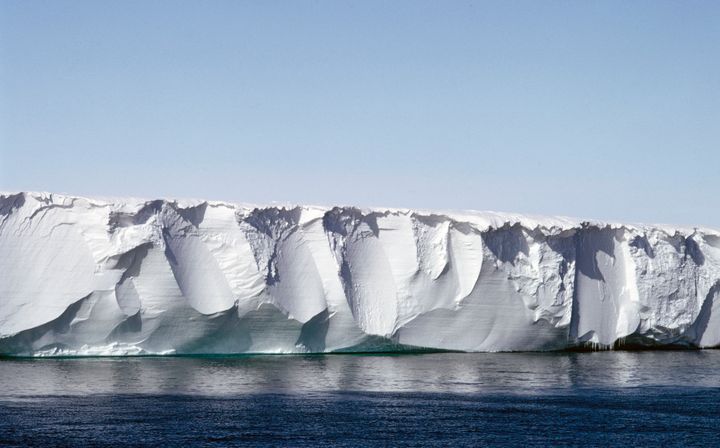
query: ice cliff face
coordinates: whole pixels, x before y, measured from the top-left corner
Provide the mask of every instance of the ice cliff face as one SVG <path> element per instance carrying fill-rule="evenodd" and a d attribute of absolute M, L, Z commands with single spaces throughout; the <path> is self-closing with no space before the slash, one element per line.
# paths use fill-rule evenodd
<path fill-rule="evenodd" d="M 0 194 L 0 354 L 95 354 L 383 351 L 410 347 L 470 351 L 549 350 L 586 346 L 611 347 L 615 344 L 720 346 L 720 232 L 708 229 L 683 229 L 622 225 L 486 213 L 434 213 L 406 210 L 363 210 L 347 207 L 253 207 L 217 202 L 190 201 L 98 200 L 41 193 Z"/>

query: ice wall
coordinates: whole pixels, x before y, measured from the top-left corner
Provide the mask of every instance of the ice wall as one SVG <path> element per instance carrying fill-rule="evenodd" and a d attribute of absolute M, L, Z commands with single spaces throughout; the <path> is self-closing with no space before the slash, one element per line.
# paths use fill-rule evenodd
<path fill-rule="evenodd" d="M 390 209 L 363 210 L 350 207 L 257 207 L 219 202 L 155 200 L 101 200 L 42 193 L 0 194 L 0 355 L 107 355 L 183 353 L 268 353 L 399 350 L 417 348 L 471 351 L 524 351 L 624 345 L 714 347 L 720 344 L 720 231 L 614 224 L 480 212 L 448 213 Z"/>

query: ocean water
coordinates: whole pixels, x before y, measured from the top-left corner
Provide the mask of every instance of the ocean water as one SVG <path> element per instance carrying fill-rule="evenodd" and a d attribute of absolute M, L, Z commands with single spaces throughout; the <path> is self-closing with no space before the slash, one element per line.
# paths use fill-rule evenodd
<path fill-rule="evenodd" d="M 0 359 L 0 445 L 5 446 L 471 446 L 495 445 L 562 446 L 720 446 L 720 350 L 568 353 L 348 355 L 203 357 L 82 358 L 76 359 Z"/>

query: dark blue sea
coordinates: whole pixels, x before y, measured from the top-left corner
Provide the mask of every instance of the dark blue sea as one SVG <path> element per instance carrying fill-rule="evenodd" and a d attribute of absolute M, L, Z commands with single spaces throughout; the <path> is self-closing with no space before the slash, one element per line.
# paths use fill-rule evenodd
<path fill-rule="evenodd" d="M 203 357 L 164 357 L 51 359 L 0 359 L 0 446 L 330 446 L 472 446 L 497 445 L 546 446 L 720 446 L 720 351 L 705 351 L 627 351 L 586 353 L 504 354 L 438 354 Z"/>

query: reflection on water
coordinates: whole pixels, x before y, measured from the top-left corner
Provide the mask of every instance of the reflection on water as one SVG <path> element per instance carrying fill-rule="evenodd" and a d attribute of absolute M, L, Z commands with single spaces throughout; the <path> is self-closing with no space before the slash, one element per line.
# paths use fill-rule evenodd
<path fill-rule="evenodd" d="M 720 351 L 650 351 L 646 352 L 467 354 L 380 355 L 252 356 L 229 358 L 188 357 L 144 358 L 12 359 L 0 360 L 1 398 L 6 399 L 36 396 L 102 394 L 162 394 L 235 396 L 256 393 L 274 393 L 303 394 L 340 391 L 407 392 L 492 393 L 540 394 L 561 389 L 596 388 L 621 388 L 651 386 L 681 386 L 718 387 L 720 383 Z"/>

